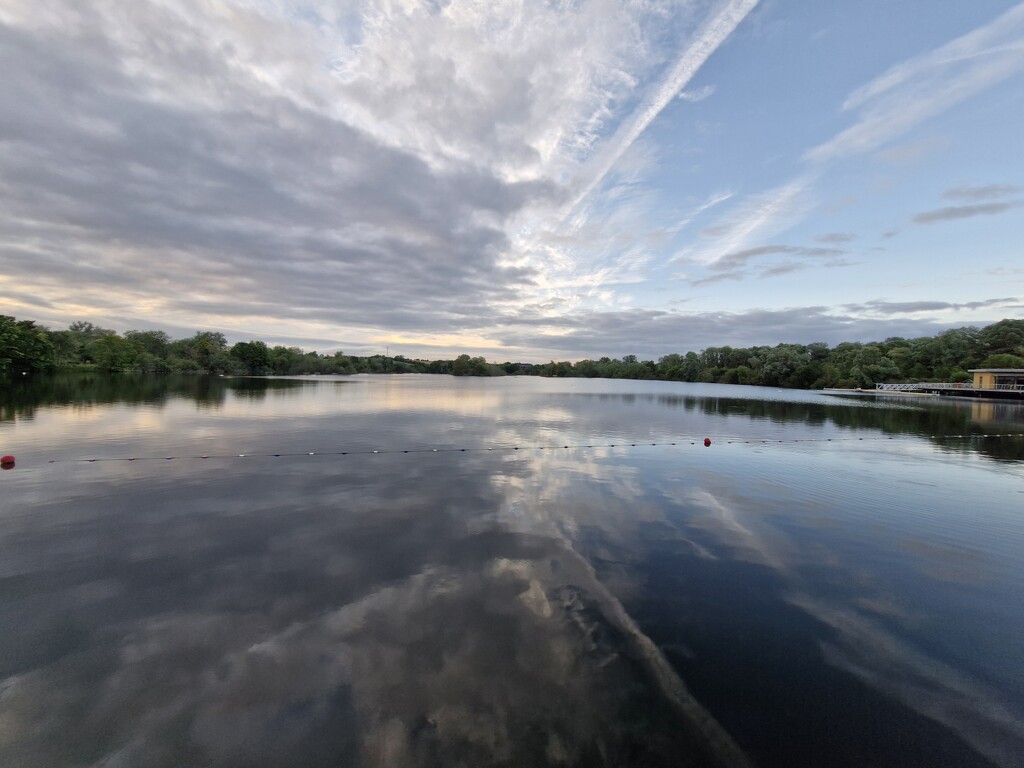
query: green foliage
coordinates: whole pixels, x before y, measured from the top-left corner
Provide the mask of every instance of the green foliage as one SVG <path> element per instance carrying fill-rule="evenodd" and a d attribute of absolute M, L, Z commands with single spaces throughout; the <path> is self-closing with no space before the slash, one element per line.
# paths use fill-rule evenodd
<path fill-rule="evenodd" d="M 0 373 L 24 373 L 45 370 L 54 366 L 54 347 L 45 328 L 36 326 L 33 321 L 16 321 L 13 316 L 0 315 Z"/>
<path fill-rule="evenodd" d="M 92 367 L 107 371 L 134 371 L 263 375 L 391 373 L 431 373 L 461 376 L 532 375 L 560 377 L 621 378 L 745 384 L 789 388 L 870 387 L 879 382 L 969 380 L 968 368 L 1024 368 L 1024 320 L 1003 320 L 981 329 L 970 327 L 947 330 L 935 336 L 912 339 L 893 337 L 874 343 L 844 342 L 831 348 L 823 342 L 742 348 L 727 346 L 664 355 L 655 362 L 627 355 L 619 359 L 603 357 L 597 360 L 554 361 L 541 365 L 513 362 L 494 364 L 464 353 L 453 360 L 415 361 L 399 355 L 346 356 L 341 351 L 326 356 L 294 347 L 274 346 L 255 340 L 238 343 L 229 348 L 223 333 L 202 330 L 185 339 L 172 340 L 164 331 L 127 331 L 122 337 L 114 331 L 85 322 L 72 323 L 67 330 L 53 331 L 0 315 L 0 373 L 41 370 L 52 367 Z"/>
<path fill-rule="evenodd" d="M 171 339 L 164 331 L 146 331 L 130 330 L 124 333 L 124 338 L 136 344 L 149 355 L 154 358 L 166 358 Z"/>
<path fill-rule="evenodd" d="M 116 335 L 110 335 L 101 338 L 92 343 L 92 354 L 95 362 L 99 369 L 110 372 L 142 370 L 146 354 L 144 349 L 139 344 Z"/>
<path fill-rule="evenodd" d="M 1011 354 L 993 354 L 984 359 L 978 367 L 984 368 L 1024 369 L 1024 357 Z"/>
<path fill-rule="evenodd" d="M 986 355 L 1001 354 L 1009 354 L 1024 358 L 1024 320 L 1014 320 L 1006 319 L 985 327 L 979 332 L 980 340 Z"/>
<path fill-rule="evenodd" d="M 453 361 L 451 367 L 451 374 L 457 376 L 489 376 L 494 374 L 483 357 L 475 357 L 471 358 L 468 354 L 462 354 Z"/>
<path fill-rule="evenodd" d="M 231 356 L 237 359 L 244 367 L 247 373 L 254 375 L 270 371 L 271 363 L 271 352 L 265 343 L 261 341 L 252 341 L 250 342 L 240 342 L 234 345 L 230 351 Z"/>
<path fill-rule="evenodd" d="M 869 388 L 880 382 L 932 381 L 969 381 L 968 367 L 1024 367 L 1024 321 L 1005 320 L 982 329 L 968 327 L 948 330 L 936 336 L 913 339 L 894 337 L 875 343 L 845 342 L 831 348 L 821 341 L 806 345 L 780 344 L 774 347 L 735 348 L 728 346 L 665 355 L 656 362 L 639 360 L 632 354 L 617 360 L 606 357 L 569 363 L 551 363 L 536 367 L 534 372 L 544 376 L 559 376 L 656 379 L 695 382 L 746 384 L 790 388 L 858 387 Z M 992 350 L 1000 350 L 1002 356 L 985 355 Z M 1019 350 L 1011 355 L 1001 352 L 1008 349 Z"/>

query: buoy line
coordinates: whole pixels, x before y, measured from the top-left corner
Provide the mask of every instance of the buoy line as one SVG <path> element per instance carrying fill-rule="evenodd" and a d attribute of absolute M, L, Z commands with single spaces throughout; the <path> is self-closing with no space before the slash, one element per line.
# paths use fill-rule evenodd
<path fill-rule="evenodd" d="M 109 462 L 144 462 L 185 460 L 322 457 L 446 453 L 470 453 L 575 450 L 611 448 L 697 446 L 711 447 L 715 442 L 709 437 L 656 442 L 628 441 L 609 443 L 473 447 L 431 447 L 400 449 L 369 449 L 265 452 L 113 457 L 50 459 L 46 464 L 100 463 Z M 954 440 L 990 438 L 1023 438 L 1024 433 L 986 433 L 931 436 L 912 435 L 896 436 L 811 438 L 763 438 L 759 439 L 717 438 L 717 445 L 777 445 L 781 444 L 892 441 L 902 438 L 917 439 L 924 437 L 935 440 Z M 9 469 L 15 468 L 15 456 L 2 456 L 2 468 Z"/>

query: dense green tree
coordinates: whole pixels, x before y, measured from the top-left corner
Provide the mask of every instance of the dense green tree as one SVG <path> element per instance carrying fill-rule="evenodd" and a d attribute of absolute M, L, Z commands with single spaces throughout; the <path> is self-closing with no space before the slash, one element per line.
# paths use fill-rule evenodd
<path fill-rule="evenodd" d="M 1005 319 L 984 328 L 980 331 L 979 336 L 985 355 L 1002 354 L 1011 354 L 1024 358 L 1024 320 L 1017 320 Z"/>
<path fill-rule="evenodd" d="M 700 374 L 700 359 L 696 352 L 691 351 L 686 353 L 683 359 L 680 370 L 680 374 L 683 381 L 692 382 L 697 381 Z"/>
<path fill-rule="evenodd" d="M 271 355 L 270 350 L 264 342 L 255 340 L 254 341 L 237 343 L 230 349 L 230 355 L 238 360 L 244 367 L 247 373 L 253 375 L 263 373 L 271 369 Z"/>
<path fill-rule="evenodd" d="M 116 335 L 107 335 L 92 342 L 92 352 L 95 364 L 102 370 L 111 372 L 139 370 L 143 368 L 146 356 L 144 349 L 139 344 Z"/>
<path fill-rule="evenodd" d="M 171 342 L 168 346 L 171 367 L 175 370 L 217 373 L 224 373 L 232 371 L 234 364 L 227 352 L 225 336 L 220 332 L 199 331 L 192 337 Z"/>
<path fill-rule="evenodd" d="M 961 381 L 969 378 L 968 367 L 1024 367 L 1024 320 L 1004 320 L 981 329 L 970 327 L 952 329 L 930 337 L 911 339 L 892 337 L 874 343 L 844 342 L 831 349 L 823 342 L 743 348 L 724 346 L 664 355 L 655 362 L 632 355 L 538 365 L 508 362 L 496 366 L 482 358 L 463 354 L 453 360 L 417 361 L 398 356 L 346 356 L 339 351 L 329 356 L 281 345 L 270 348 L 261 341 L 241 342 L 228 349 L 224 334 L 206 331 L 173 342 L 163 331 L 127 331 L 122 338 L 115 331 L 78 321 L 64 331 L 52 331 L 4 316 L 0 338 L 0 371 L 33 370 L 51 365 L 66 366 L 93 362 L 102 369 L 170 372 L 312 374 L 387 373 L 448 373 L 456 375 L 528 375 L 623 378 L 734 383 L 796 388 L 868 386 L 888 381 Z"/>
<path fill-rule="evenodd" d="M 62 356 L 66 354 L 79 363 L 94 363 L 95 349 L 95 343 L 102 338 L 118 335 L 116 331 L 94 325 L 90 322 L 76 321 L 70 325 L 65 338 L 61 340 L 62 348 Z"/>
<path fill-rule="evenodd" d="M 753 368 L 758 373 L 758 383 L 767 386 L 775 386 L 780 387 L 795 386 L 798 371 L 809 364 L 810 358 L 806 347 L 801 345 L 781 344 L 773 348 L 763 350 L 750 357 Z"/>
<path fill-rule="evenodd" d="M 80 356 L 81 348 L 74 334 L 69 330 L 51 331 L 49 335 L 54 351 L 54 359 L 57 366 L 65 366 L 80 362 Z"/>
<path fill-rule="evenodd" d="M 984 359 L 978 367 L 983 368 L 997 368 L 1024 369 L 1024 357 L 1010 354 L 994 354 Z"/>
<path fill-rule="evenodd" d="M 949 330 L 939 334 L 936 338 L 941 350 L 939 358 L 940 365 L 934 369 L 934 375 L 946 380 L 953 369 L 963 367 L 973 367 L 981 360 L 981 331 L 973 326 Z"/>
<path fill-rule="evenodd" d="M 70 324 L 69 329 L 71 333 L 76 334 L 88 340 L 95 340 L 107 336 L 118 335 L 115 330 L 94 326 L 92 322 L 77 321 Z"/>
<path fill-rule="evenodd" d="M 299 362 L 303 354 L 301 349 L 294 347 L 285 347 L 281 345 L 277 345 L 270 349 L 270 364 L 272 372 L 276 374 L 285 374 L 294 373 L 298 367 Z"/>
<path fill-rule="evenodd" d="M 471 357 L 467 354 L 462 354 L 455 359 L 451 365 L 451 373 L 456 376 L 488 376 L 493 374 L 484 357 Z"/>
<path fill-rule="evenodd" d="M 24 320 L 18 321 L 12 316 L 0 315 L 0 373 L 39 371 L 54 367 L 54 348 L 46 329 L 35 325 L 33 321 Z"/>
<path fill-rule="evenodd" d="M 167 357 L 171 340 L 167 333 L 157 330 L 144 331 L 134 330 L 125 331 L 124 338 L 136 344 L 149 355 L 157 359 L 164 359 Z"/>

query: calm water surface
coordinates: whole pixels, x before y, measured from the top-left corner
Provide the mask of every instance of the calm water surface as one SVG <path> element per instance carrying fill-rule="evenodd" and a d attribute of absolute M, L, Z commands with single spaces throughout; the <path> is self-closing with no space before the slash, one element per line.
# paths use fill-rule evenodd
<path fill-rule="evenodd" d="M 407 376 L 259 380 L 80 376 L 39 379 L 0 389 L 0 452 L 17 455 L 17 467 L 0 474 L 0 762 L 5 766 L 705 766 L 1024 766 L 1024 409 L 1013 404 L 927 399 L 856 400 L 806 392 L 656 382 Z"/>

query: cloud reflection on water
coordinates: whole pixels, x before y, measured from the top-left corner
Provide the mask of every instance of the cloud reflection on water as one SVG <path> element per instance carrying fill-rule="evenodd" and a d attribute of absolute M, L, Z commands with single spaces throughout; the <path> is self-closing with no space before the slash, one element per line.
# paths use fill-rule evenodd
<path fill-rule="evenodd" d="M 4 490 L 12 502 L 0 533 L 1 638 L 0 755 L 11 766 L 226 765 L 677 765 L 687 755 L 698 764 L 739 764 L 743 759 L 707 711 L 768 765 L 786 764 L 780 739 L 840 766 L 868 755 L 879 765 L 924 765 L 937 753 L 960 765 L 986 765 L 978 751 L 1007 766 L 1021 740 L 1014 681 L 992 681 L 1013 660 L 1012 651 L 993 643 L 990 663 L 955 658 L 973 638 L 932 636 L 951 615 L 962 615 L 976 582 L 943 582 L 931 595 L 934 578 L 916 552 L 940 551 L 966 530 L 949 490 L 969 486 L 994 499 L 1011 485 L 992 463 L 960 462 L 921 439 L 913 452 L 868 453 L 826 446 L 714 446 L 335 457 L 277 460 L 58 465 L 47 471 L 20 461 Z M 352 441 L 393 446 L 459 438 L 480 445 L 538 444 L 644 433 L 660 437 L 686 429 L 884 429 L 887 425 L 926 435 L 931 413 L 798 402 L 742 405 L 741 399 L 660 398 L 648 383 L 599 383 L 644 390 L 626 397 L 571 391 L 578 383 L 470 382 L 441 409 L 410 407 L 423 383 L 411 378 L 388 386 L 410 388 L 370 407 L 337 410 L 336 385 L 301 387 L 287 398 L 266 400 L 259 418 L 211 419 L 184 400 L 167 403 L 161 441 L 204 428 L 217 443 L 294 448 Z M 963 551 L 983 551 L 984 589 L 1008 589 L 1011 546 L 975 524 Z M 41 445 L 61 434 L 58 411 L 39 408 Z M 119 450 L 137 433 L 138 419 L 126 408 L 122 431 L 102 445 Z M 88 435 L 66 434 L 70 453 L 88 446 Z M 836 690 L 857 698 L 853 705 L 829 699 Z M 116 428 L 118 405 L 101 408 Z M 1005 610 L 1004 591 L 985 596 Z"/>
<path fill-rule="evenodd" d="M 615 609 L 585 562 L 558 538 L 478 522 L 505 503 L 489 462 L 437 460 L 410 470 L 398 485 L 380 465 L 367 460 L 313 472 L 298 467 L 271 475 L 225 474 L 221 466 L 189 478 L 177 474 L 157 486 L 129 481 L 109 490 L 93 515 L 66 517 L 61 504 L 43 505 L 21 529 L 18 546 L 26 553 L 14 598 L 30 619 L 8 643 L 24 649 L 59 632 L 67 641 L 25 658 L 6 671 L 0 720 L 0 751 L 11 765 L 179 765 L 184 756 L 204 764 L 336 765 L 541 764 L 674 765 L 682 753 L 703 765 L 719 764 L 713 752 L 736 753 L 727 736 L 719 732 L 621 610 Z M 531 461 L 502 461 L 499 475 L 531 480 Z M 62 528 L 39 528 L 40 519 L 68 519 Z M 89 602 L 71 585 L 94 584 Z"/>
<path fill-rule="evenodd" d="M 839 668 L 929 719 L 937 721 L 998 765 L 1011 766 L 1024 750 L 1024 709 L 976 674 L 957 669 L 912 640 L 921 619 L 900 608 L 894 586 L 864 568 L 859 559 L 825 544 L 829 536 L 798 542 L 776 523 L 787 514 L 779 505 L 792 503 L 791 492 L 770 466 L 738 482 L 728 467 L 695 460 L 683 451 L 671 457 L 679 464 L 669 468 L 663 454 L 653 456 L 610 450 L 604 461 L 575 461 L 557 454 L 531 458 L 530 496 L 524 503 L 533 512 L 528 522 L 544 532 L 554 531 L 598 568 L 602 584 L 627 604 L 646 601 L 657 586 L 631 575 L 632 567 L 651 558 L 651 528 L 660 542 L 673 541 L 677 568 L 685 572 L 689 558 L 747 563 L 771 571 L 777 578 L 774 599 L 802 610 L 817 623 L 819 663 Z M 958 553 L 937 575 L 931 557 L 920 565 L 921 576 L 971 584 L 981 577 L 977 551 L 963 544 L 954 549 L 926 541 L 919 530 L 913 547 L 930 555 L 933 549 Z M 849 512 L 826 492 L 808 502 L 803 513 L 837 521 Z M 677 644 L 686 656 L 696 655 L 686 644 Z M 524 519 L 514 515 L 509 522 L 522 528 Z M 902 496 L 901 503 L 913 505 L 912 497 Z M 895 542 L 897 550 L 908 545 Z"/>

